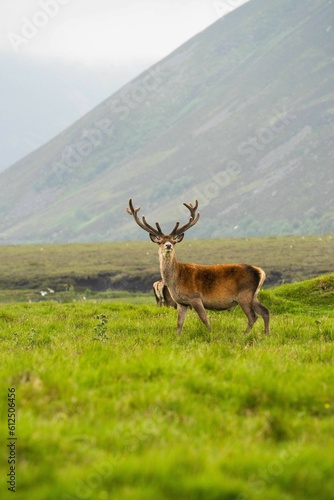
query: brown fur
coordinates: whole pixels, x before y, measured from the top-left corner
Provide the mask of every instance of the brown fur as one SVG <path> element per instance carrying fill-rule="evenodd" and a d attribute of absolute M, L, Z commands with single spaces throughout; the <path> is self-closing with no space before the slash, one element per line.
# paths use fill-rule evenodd
<path fill-rule="evenodd" d="M 266 276 L 264 271 L 259 267 L 242 264 L 232 264 L 202 265 L 177 262 L 173 241 L 166 235 L 159 243 L 160 269 L 161 274 L 174 300 L 178 305 L 178 333 L 181 333 L 187 310 L 191 306 L 195 309 L 203 323 L 210 329 L 205 309 L 212 310 L 227 310 L 239 305 L 247 317 L 248 323 L 245 333 L 249 332 L 256 320 L 258 314 L 263 318 L 265 326 L 265 333 L 269 334 L 269 310 L 259 302 L 258 295 Z"/>

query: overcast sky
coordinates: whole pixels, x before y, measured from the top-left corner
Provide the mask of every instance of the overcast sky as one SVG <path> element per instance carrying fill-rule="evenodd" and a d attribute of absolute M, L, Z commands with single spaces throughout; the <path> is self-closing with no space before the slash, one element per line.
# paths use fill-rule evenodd
<path fill-rule="evenodd" d="M 246 2 L 247 0 L 122 0 L 1 0 L 0 13 L 1 51 L 10 52 L 22 57 L 26 56 L 43 59 L 65 60 L 90 65 L 114 64 L 121 66 L 140 60 L 150 63 L 164 56 L 223 15 Z"/>
<path fill-rule="evenodd" d="M 51 139 L 125 84 L 208 26 L 248 0 L 18 0 L 0 0 L 0 64 L 1 68 L 0 93 L 3 98 L 0 102 L 0 142 L 2 153 L 0 160 L 0 171 Z"/>

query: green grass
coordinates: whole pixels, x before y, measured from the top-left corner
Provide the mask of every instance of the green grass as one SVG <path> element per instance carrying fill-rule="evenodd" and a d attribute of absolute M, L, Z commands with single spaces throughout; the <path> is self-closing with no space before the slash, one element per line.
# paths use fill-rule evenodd
<path fill-rule="evenodd" d="M 334 481 L 332 471 L 334 448 L 333 332 L 334 276 L 330 275 L 306 282 L 285 286 L 262 293 L 262 302 L 269 306 L 272 314 L 272 333 L 267 337 L 262 335 L 262 325 L 259 319 L 250 335 L 244 337 L 245 317 L 238 308 L 230 313 L 209 313 L 213 329 L 209 334 L 193 312 L 189 312 L 181 338 L 175 335 L 176 313 L 173 309 L 159 308 L 153 305 L 118 304 L 110 301 L 18 303 L 2 305 L 0 309 L 0 359 L 1 401 L 0 498 L 13 498 L 12 493 L 6 491 L 7 457 L 7 388 L 15 387 L 17 410 L 17 490 L 14 496 L 18 500 L 113 499 L 259 499 L 296 500 L 334 498 Z"/>

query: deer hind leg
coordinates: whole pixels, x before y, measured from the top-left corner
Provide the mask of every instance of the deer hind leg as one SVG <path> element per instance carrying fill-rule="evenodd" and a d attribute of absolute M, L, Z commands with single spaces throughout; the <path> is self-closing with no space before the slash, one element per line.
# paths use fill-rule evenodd
<path fill-rule="evenodd" d="M 253 305 L 254 311 L 262 317 L 264 322 L 265 329 L 264 333 L 267 335 L 270 331 L 269 321 L 270 315 L 269 310 L 257 299 L 259 298 L 254 298 L 253 303 Z"/>
<path fill-rule="evenodd" d="M 239 302 L 239 304 L 242 309 L 248 320 L 248 324 L 244 334 L 247 334 L 252 328 L 257 319 L 253 306 L 247 302 Z"/>
<path fill-rule="evenodd" d="M 259 267 L 258 270 L 260 273 L 260 280 L 257 288 L 254 295 L 252 303 L 253 308 L 256 314 L 260 315 L 263 319 L 265 328 L 264 334 L 269 334 L 270 330 L 269 322 L 270 316 L 269 310 L 259 301 L 258 296 L 259 293 L 264 282 L 266 278 L 265 272 L 261 269 Z"/>

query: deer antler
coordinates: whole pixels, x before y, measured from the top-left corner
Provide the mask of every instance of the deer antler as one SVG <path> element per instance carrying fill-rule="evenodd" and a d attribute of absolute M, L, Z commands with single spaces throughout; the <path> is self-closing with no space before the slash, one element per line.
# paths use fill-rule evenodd
<path fill-rule="evenodd" d="M 142 221 L 137 215 L 140 209 L 140 207 L 139 207 L 135 209 L 132 202 L 132 198 L 129 201 L 129 207 L 126 208 L 127 213 L 128 213 L 133 216 L 137 224 L 143 229 L 151 234 L 155 235 L 156 236 L 163 236 L 163 235 L 162 231 L 158 222 L 156 222 L 156 225 L 157 229 L 150 225 L 146 222 L 145 216 L 142 217 Z"/>
<path fill-rule="evenodd" d="M 138 215 L 140 207 L 134 208 L 132 201 L 130 198 L 129 203 L 129 207 L 125 208 L 128 214 L 132 215 L 138 225 L 143 229 L 153 235 L 158 237 L 165 236 L 158 222 L 155 222 L 156 228 L 147 223 L 144 215 L 141 220 Z M 190 203 L 183 203 L 190 212 L 190 217 L 189 222 L 180 227 L 177 221 L 175 225 L 169 236 L 174 238 L 178 236 L 183 233 L 191 227 L 196 224 L 201 214 L 196 213 L 198 206 L 198 200 L 196 200 L 194 206 Z"/>
<path fill-rule="evenodd" d="M 200 216 L 200 213 L 195 214 L 198 207 L 198 199 L 197 201 L 196 199 L 194 207 L 190 202 L 189 204 L 185 203 L 182 204 L 187 207 L 190 212 L 190 218 L 189 222 L 184 225 L 180 227 L 179 226 L 179 222 L 176 223 L 173 229 L 170 234 L 170 236 L 176 237 L 183 233 L 191 227 L 196 224 Z"/>

